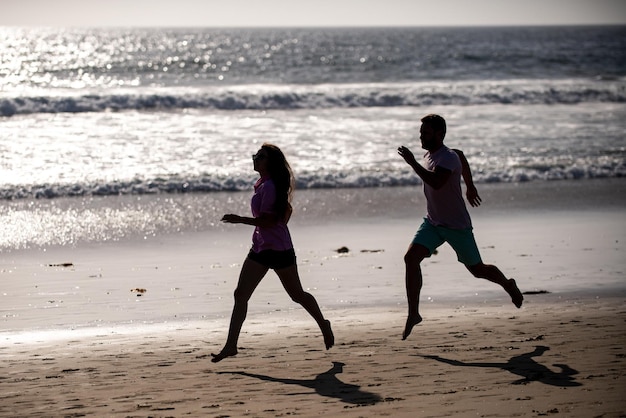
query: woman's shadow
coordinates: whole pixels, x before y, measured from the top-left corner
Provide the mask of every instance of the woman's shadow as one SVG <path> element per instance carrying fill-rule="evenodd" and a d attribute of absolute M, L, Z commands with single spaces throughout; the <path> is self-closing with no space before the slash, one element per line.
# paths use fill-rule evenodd
<path fill-rule="evenodd" d="M 311 389 L 321 396 L 339 399 L 343 402 L 351 404 L 364 405 L 370 405 L 382 401 L 379 395 L 361 390 L 360 386 L 346 383 L 339 380 L 336 375 L 343 372 L 344 363 L 338 362 L 333 362 L 333 367 L 327 371 L 318 375 L 313 379 L 301 379 L 279 378 L 259 374 L 249 373 L 244 371 L 222 372 L 217 372 L 220 374 L 235 374 L 243 376 L 251 377 L 266 381 L 281 383 L 291 385 L 296 385 Z M 302 392 L 306 394 L 310 392 Z M 294 395 L 300 393 L 292 393 Z"/>
<path fill-rule="evenodd" d="M 560 368 L 560 372 L 555 372 L 543 365 L 535 361 L 533 357 L 541 356 L 544 352 L 549 350 L 549 347 L 541 346 L 537 346 L 534 351 L 513 357 L 505 363 L 485 362 L 465 362 L 443 358 L 439 356 L 425 355 L 420 357 L 436 360 L 440 362 L 456 366 L 492 368 L 499 368 L 510 372 L 523 377 L 511 383 L 514 384 L 526 384 L 535 381 L 550 385 L 564 387 L 581 386 L 582 384 L 575 381 L 574 376 L 579 372 L 563 364 L 554 364 L 553 366 Z"/>

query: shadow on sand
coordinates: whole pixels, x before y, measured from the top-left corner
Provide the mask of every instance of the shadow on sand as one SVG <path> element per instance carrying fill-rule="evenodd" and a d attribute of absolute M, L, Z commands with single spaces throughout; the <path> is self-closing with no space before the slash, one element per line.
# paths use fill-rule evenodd
<path fill-rule="evenodd" d="M 485 362 L 464 362 L 431 355 L 420 355 L 420 357 L 436 360 L 440 362 L 456 366 L 471 367 L 494 368 L 499 368 L 505 370 L 522 377 L 511 384 L 527 384 L 535 381 L 554 386 L 565 387 L 581 386 L 582 384 L 575 381 L 574 376 L 579 372 L 563 364 L 554 364 L 553 366 L 560 368 L 560 372 L 555 372 L 543 365 L 535 361 L 532 357 L 539 357 L 550 348 L 545 346 L 536 346 L 534 351 L 513 357 L 505 363 Z"/>
<path fill-rule="evenodd" d="M 343 372 L 344 363 L 338 362 L 333 362 L 333 367 L 327 371 L 322 373 L 311 379 L 301 379 L 279 378 L 258 374 L 250 373 L 242 371 L 222 372 L 217 372 L 220 374 L 233 374 L 255 378 L 262 380 L 290 385 L 295 385 L 314 390 L 318 394 L 325 397 L 334 398 L 338 399 L 346 403 L 358 405 L 371 405 L 379 402 L 382 400 L 379 395 L 361 390 L 360 386 L 346 383 L 339 380 L 336 375 Z M 289 395 L 306 394 L 311 392 L 304 392 L 300 393 L 292 393 Z"/>

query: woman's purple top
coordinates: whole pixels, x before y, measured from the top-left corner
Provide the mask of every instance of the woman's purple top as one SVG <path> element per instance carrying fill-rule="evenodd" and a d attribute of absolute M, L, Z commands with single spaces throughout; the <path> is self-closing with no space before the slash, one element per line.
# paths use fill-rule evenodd
<path fill-rule="evenodd" d="M 252 239 L 252 251 L 257 253 L 261 251 L 270 249 L 280 251 L 289 250 L 293 248 L 291 237 L 286 223 L 281 219 L 269 227 L 255 227 Z M 276 189 L 273 181 L 268 177 L 261 177 L 254 186 L 254 194 L 251 200 L 251 206 L 252 214 L 255 218 L 265 214 L 275 215 L 274 205 L 276 200 Z"/>

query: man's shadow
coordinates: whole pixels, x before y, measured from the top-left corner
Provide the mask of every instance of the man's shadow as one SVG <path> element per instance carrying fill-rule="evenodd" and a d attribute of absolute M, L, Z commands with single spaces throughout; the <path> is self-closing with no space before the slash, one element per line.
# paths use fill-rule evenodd
<path fill-rule="evenodd" d="M 555 372 L 543 365 L 535 361 L 533 357 L 541 356 L 544 352 L 549 350 L 549 347 L 541 346 L 536 346 L 534 351 L 513 357 L 505 363 L 477 362 L 465 362 L 443 358 L 439 356 L 424 355 L 420 357 L 432 359 L 448 364 L 456 366 L 472 367 L 495 368 L 499 368 L 510 372 L 523 377 L 511 383 L 514 384 L 526 384 L 535 381 L 554 386 L 566 387 L 581 386 L 582 384 L 575 381 L 574 376 L 579 372 L 563 364 L 554 364 L 553 366 L 560 368 L 560 372 Z"/>
<path fill-rule="evenodd" d="M 318 375 L 313 379 L 301 379 L 279 378 L 259 374 L 249 373 L 244 371 L 222 372 L 217 372 L 220 374 L 235 374 L 243 376 L 251 377 L 266 381 L 281 383 L 291 385 L 296 385 L 312 389 L 318 394 L 325 397 L 336 398 L 346 403 L 361 405 L 370 405 L 382 401 L 379 395 L 361 390 L 360 386 L 346 383 L 339 380 L 336 375 L 343 372 L 344 363 L 338 362 L 333 362 L 333 367 L 327 371 Z M 311 392 L 304 392 L 300 393 L 293 393 L 290 395 L 302 394 L 306 394 Z"/>

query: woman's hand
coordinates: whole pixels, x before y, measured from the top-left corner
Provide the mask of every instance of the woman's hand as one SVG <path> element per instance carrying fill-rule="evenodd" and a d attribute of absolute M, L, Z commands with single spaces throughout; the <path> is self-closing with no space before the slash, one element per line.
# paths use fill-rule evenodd
<path fill-rule="evenodd" d="M 238 223 L 242 223 L 242 219 L 239 215 L 233 214 L 225 214 L 221 220 L 221 221 L 227 223 L 231 223 L 235 224 Z"/>

